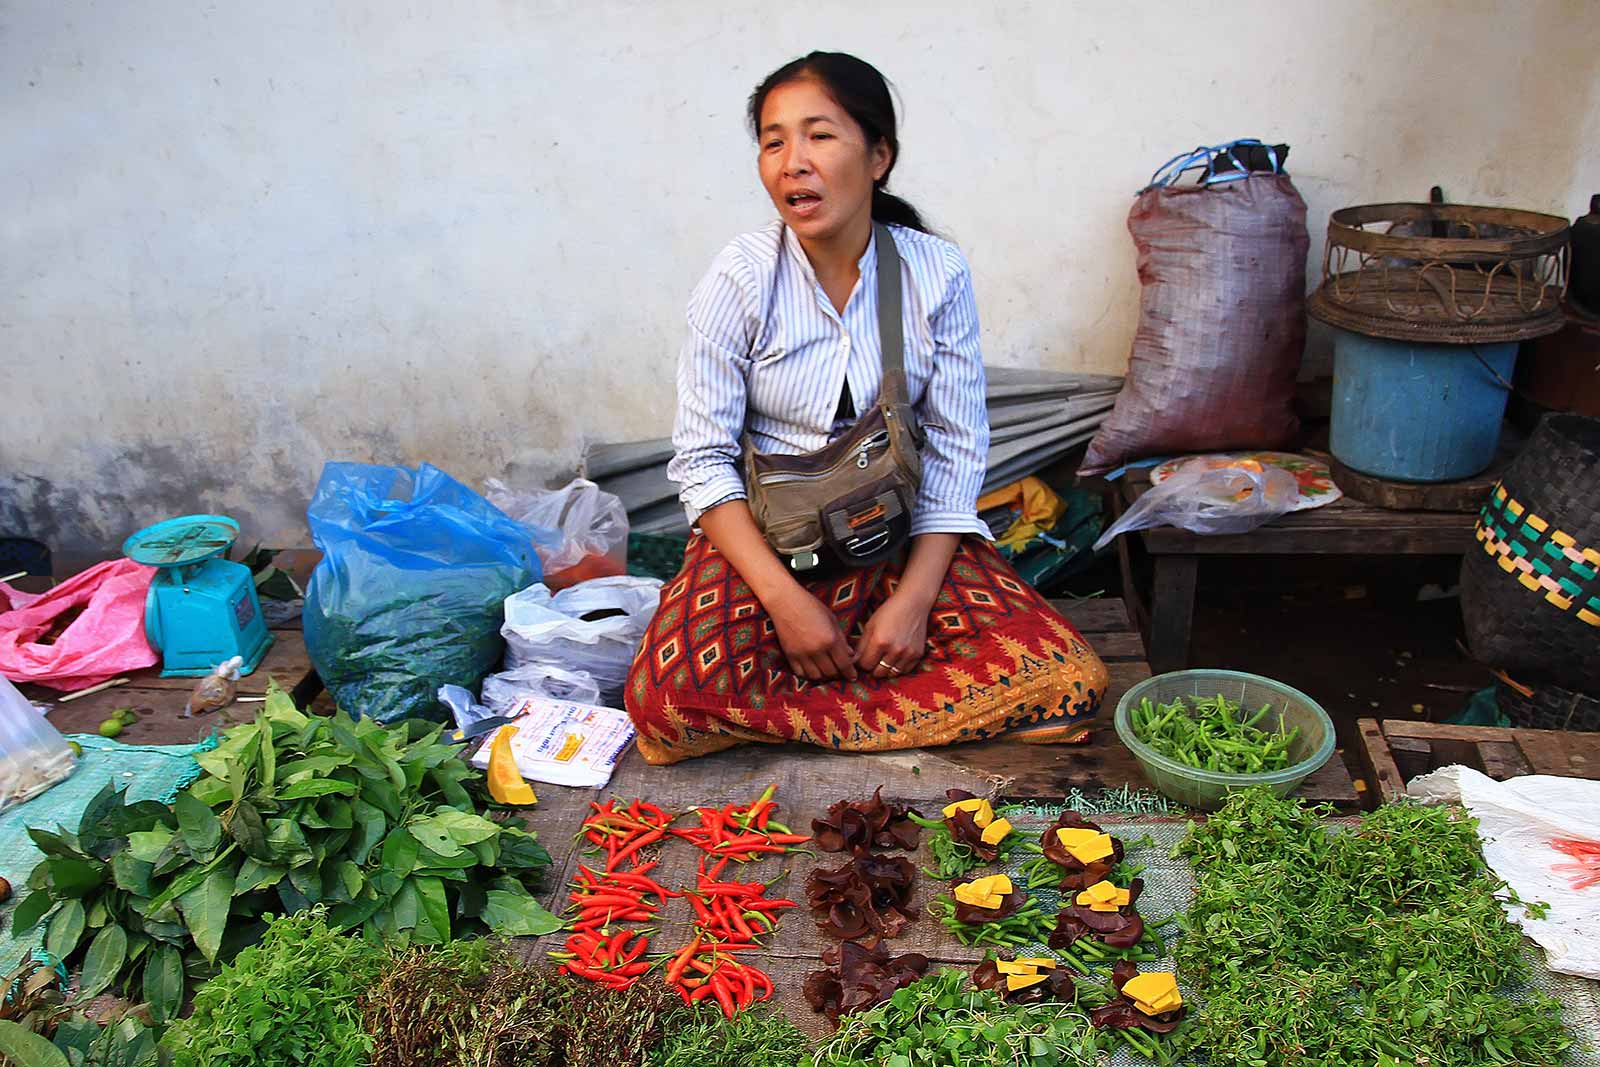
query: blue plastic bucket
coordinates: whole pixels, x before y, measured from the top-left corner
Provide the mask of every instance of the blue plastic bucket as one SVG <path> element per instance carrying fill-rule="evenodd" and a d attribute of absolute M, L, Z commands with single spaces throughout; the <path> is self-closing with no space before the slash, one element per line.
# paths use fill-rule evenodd
<path fill-rule="evenodd" d="M 1333 456 L 1351 469 L 1381 478 L 1410 482 L 1444 482 L 1472 477 L 1489 467 L 1497 451 L 1518 346 L 1517 342 L 1489 344 L 1429 344 L 1386 339 L 1334 329 L 1334 376 L 1330 446 Z"/>

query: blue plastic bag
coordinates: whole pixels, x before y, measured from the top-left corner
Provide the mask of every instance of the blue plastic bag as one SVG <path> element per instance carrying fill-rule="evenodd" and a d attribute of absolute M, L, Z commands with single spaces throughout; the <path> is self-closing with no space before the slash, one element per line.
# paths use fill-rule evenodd
<path fill-rule="evenodd" d="M 447 713 L 436 697 L 440 685 L 459 685 L 475 691 L 485 676 L 498 667 L 504 647 L 500 634 L 504 598 L 538 581 L 542 574 L 528 531 L 460 482 L 427 463 L 415 470 L 351 463 L 327 463 L 307 512 L 312 536 L 324 556 L 312 575 L 304 610 L 304 635 L 310 658 L 341 709 L 387 722 L 413 716 L 444 721 Z"/>

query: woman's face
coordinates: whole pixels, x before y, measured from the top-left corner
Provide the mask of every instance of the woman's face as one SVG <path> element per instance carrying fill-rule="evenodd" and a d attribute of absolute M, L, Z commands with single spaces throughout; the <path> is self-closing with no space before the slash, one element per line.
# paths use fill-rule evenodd
<path fill-rule="evenodd" d="M 872 186 L 887 170 L 892 160 L 886 143 L 867 146 L 862 129 L 815 78 L 804 78 L 774 87 L 763 102 L 758 131 L 759 168 L 762 181 L 782 219 L 802 240 L 826 241 L 870 220 Z"/>

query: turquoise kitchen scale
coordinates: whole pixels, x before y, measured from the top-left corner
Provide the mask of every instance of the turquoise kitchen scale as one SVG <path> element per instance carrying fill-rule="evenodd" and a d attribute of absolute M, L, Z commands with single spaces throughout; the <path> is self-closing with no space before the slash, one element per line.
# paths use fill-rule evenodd
<path fill-rule="evenodd" d="M 262 615 L 252 575 L 247 566 L 222 558 L 241 532 L 237 522 L 225 516 L 196 515 L 165 520 L 133 534 L 123 545 L 124 555 L 136 562 L 158 568 L 147 595 L 144 627 L 149 644 L 163 655 L 162 677 L 196 677 L 210 674 L 217 665 L 236 655 L 244 660 L 239 672 L 246 676 L 258 666 L 273 640 Z"/>

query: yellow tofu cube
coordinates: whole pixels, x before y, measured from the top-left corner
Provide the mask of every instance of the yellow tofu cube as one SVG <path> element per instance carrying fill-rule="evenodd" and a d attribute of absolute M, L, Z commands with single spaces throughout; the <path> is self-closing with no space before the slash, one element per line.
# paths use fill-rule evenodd
<path fill-rule="evenodd" d="M 997 845 L 1012 831 L 1012 827 L 1008 819 L 1000 818 L 992 822 L 984 829 L 981 839 L 984 844 Z"/>
<path fill-rule="evenodd" d="M 1002 960 L 996 960 L 997 973 L 1004 975 L 1029 975 L 1035 973 L 1037 969 L 1021 961 L 1014 962 Z"/>
<path fill-rule="evenodd" d="M 1015 890 L 1013 884 L 1006 874 L 995 874 L 978 880 L 976 884 L 980 884 L 989 892 L 1002 896 L 1010 894 Z"/>
<path fill-rule="evenodd" d="M 1131 896 L 1128 890 L 1119 888 L 1106 880 L 1101 880 L 1078 894 L 1075 899 L 1076 904 L 1086 905 L 1097 911 L 1112 911 L 1119 907 L 1128 905 L 1131 901 Z"/>
<path fill-rule="evenodd" d="M 1084 828 L 1062 828 L 1057 830 L 1057 836 L 1062 846 L 1068 849 L 1085 844 L 1099 836 L 1099 832 Z"/>
<path fill-rule="evenodd" d="M 1096 835 L 1091 839 L 1078 845 L 1064 844 L 1068 851 L 1080 862 L 1087 864 L 1113 856 L 1114 850 L 1110 836 L 1104 832 Z"/>
<path fill-rule="evenodd" d="M 990 896 L 985 888 L 974 883 L 967 883 L 956 887 L 952 893 L 958 902 L 981 907 L 981 902 Z"/>
<path fill-rule="evenodd" d="M 953 818 L 957 811 L 966 811 L 972 815 L 974 823 L 981 829 L 986 827 L 995 819 L 991 804 L 987 799 L 973 799 L 955 802 L 946 806 L 942 811 L 944 818 Z"/>
<path fill-rule="evenodd" d="M 1056 960 L 1052 958 L 1033 957 L 1017 958 L 1016 963 L 1020 965 L 1025 965 L 1037 969 L 1055 969 L 1058 965 Z"/>
<path fill-rule="evenodd" d="M 1136 1008 L 1150 1015 L 1155 1015 L 1176 1009 L 1182 1005 L 1182 999 L 1172 972 L 1151 972 L 1135 976 L 1122 986 L 1122 992 L 1135 1002 Z"/>
<path fill-rule="evenodd" d="M 1089 905 L 1090 910 L 1094 912 L 1105 913 L 1112 913 L 1119 910 L 1118 906 L 1113 903 L 1100 903 L 1096 902 Z"/>
<path fill-rule="evenodd" d="M 1048 977 L 1042 974 L 1024 975 L 1014 975 L 1007 976 L 1006 984 L 1008 990 L 1013 991 L 1029 987 L 1044 981 Z"/>
<path fill-rule="evenodd" d="M 991 894 L 984 897 L 978 902 L 976 906 L 990 910 L 997 910 L 1003 905 L 1003 898 L 999 895 L 995 894 Z"/>

